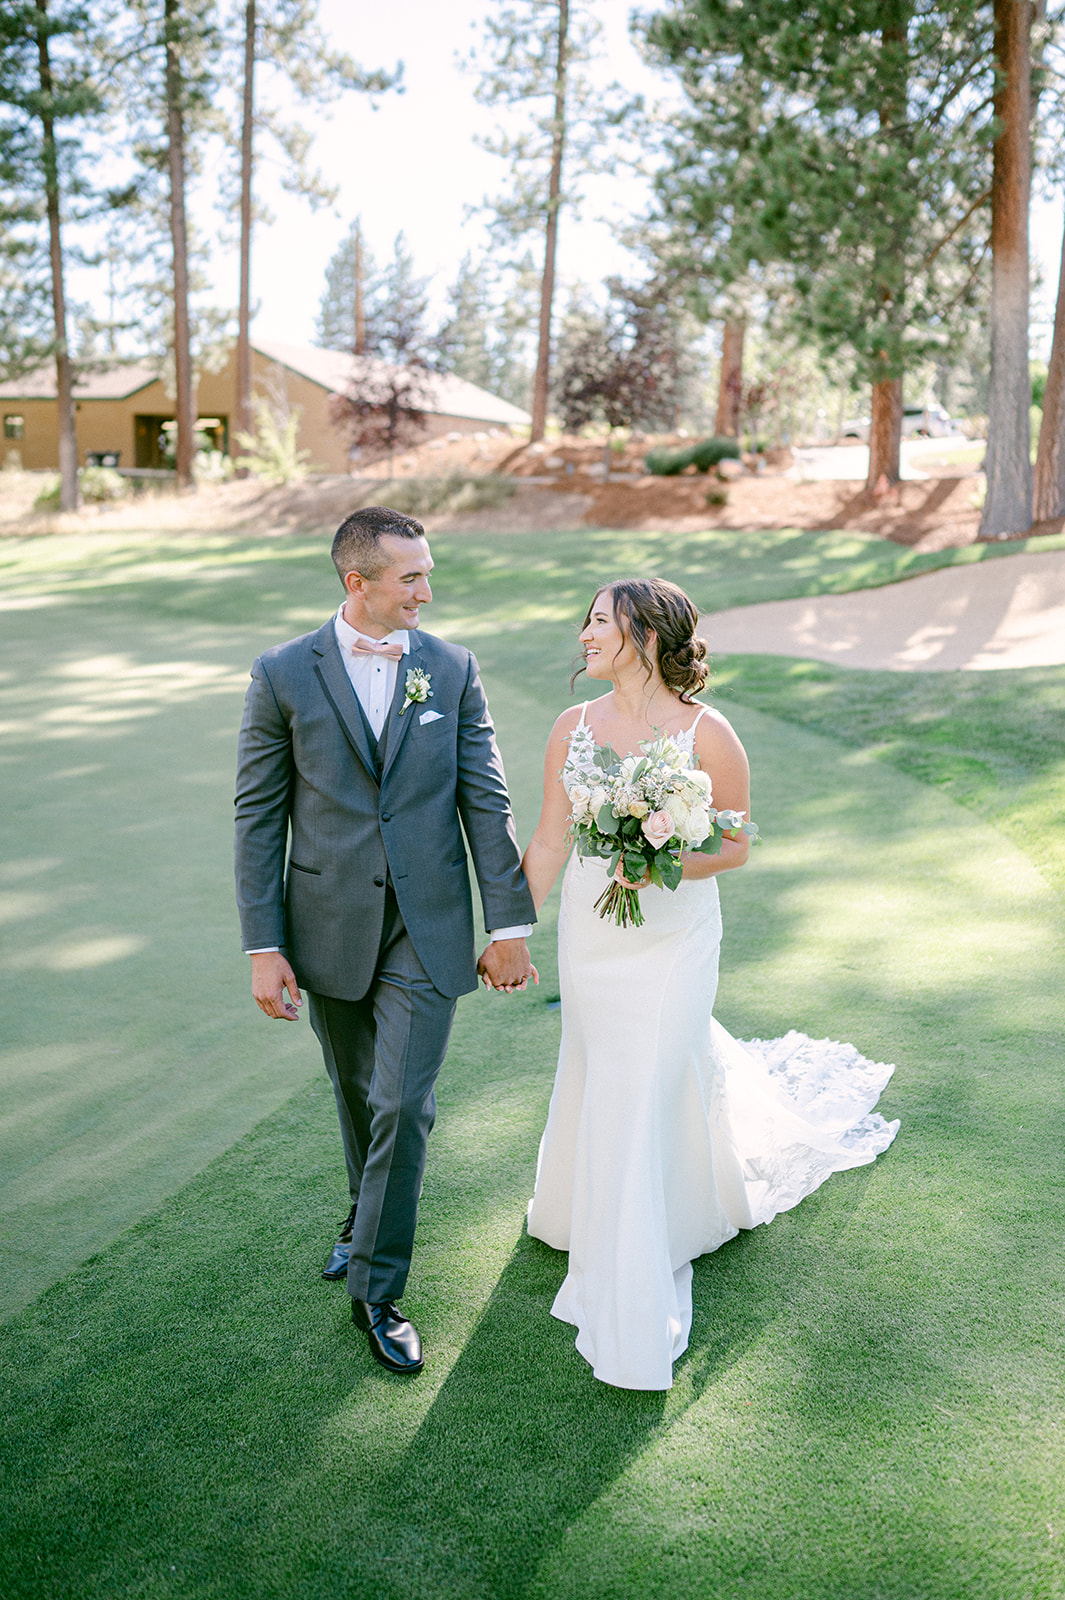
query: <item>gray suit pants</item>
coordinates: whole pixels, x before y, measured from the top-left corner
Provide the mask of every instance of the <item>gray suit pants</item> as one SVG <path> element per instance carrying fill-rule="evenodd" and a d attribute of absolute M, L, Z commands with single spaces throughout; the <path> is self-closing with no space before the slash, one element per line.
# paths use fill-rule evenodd
<path fill-rule="evenodd" d="M 352 1199 L 357 1205 L 347 1277 L 351 1297 L 376 1302 L 402 1296 L 409 1271 L 429 1133 L 435 1118 L 434 1084 L 448 1045 L 456 1002 L 435 989 L 417 958 L 388 885 L 381 945 L 373 982 L 361 1001 L 348 1001 L 308 992 L 310 1019 L 334 1087 Z"/>

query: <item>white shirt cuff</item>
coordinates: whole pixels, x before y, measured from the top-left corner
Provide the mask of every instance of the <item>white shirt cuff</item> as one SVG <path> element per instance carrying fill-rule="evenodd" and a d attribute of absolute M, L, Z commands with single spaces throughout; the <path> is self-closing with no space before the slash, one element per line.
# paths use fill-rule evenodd
<path fill-rule="evenodd" d="M 517 925 L 517 926 L 491 931 L 489 937 L 491 942 L 513 939 L 527 939 L 532 935 L 533 925 Z M 278 953 L 281 948 L 277 946 L 246 950 L 246 954 L 251 955 L 261 953 Z"/>

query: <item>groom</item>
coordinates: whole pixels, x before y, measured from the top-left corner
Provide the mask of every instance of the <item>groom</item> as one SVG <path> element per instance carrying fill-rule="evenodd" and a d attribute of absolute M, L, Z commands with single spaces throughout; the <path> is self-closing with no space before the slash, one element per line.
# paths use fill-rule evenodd
<path fill-rule="evenodd" d="M 476 988 L 478 972 L 496 990 L 523 990 L 533 972 L 525 940 L 536 917 L 521 867 L 504 775 L 474 657 L 468 650 L 419 632 L 420 607 L 430 601 L 431 554 L 420 522 L 385 507 L 368 507 L 349 516 L 335 535 L 331 554 L 346 595 L 339 611 L 316 631 L 266 651 L 253 665 L 240 736 L 236 812 L 236 872 L 243 947 L 251 956 L 253 999 L 270 1018 L 296 1020 L 303 986 L 336 1098 L 353 1207 L 322 1276 L 346 1276 L 354 1323 L 366 1332 L 374 1358 L 394 1372 L 417 1372 L 423 1365 L 420 1337 L 397 1307 L 409 1271 L 428 1137 L 435 1115 L 434 1084 L 447 1047 L 457 997 Z M 475 965 L 467 844 L 491 941 Z"/>

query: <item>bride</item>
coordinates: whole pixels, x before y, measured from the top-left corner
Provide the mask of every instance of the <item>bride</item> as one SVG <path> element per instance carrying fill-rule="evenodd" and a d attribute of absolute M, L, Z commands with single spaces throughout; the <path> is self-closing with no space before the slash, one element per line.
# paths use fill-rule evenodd
<path fill-rule="evenodd" d="M 593 909 L 606 884 L 604 862 L 569 855 L 558 926 L 563 1039 L 527 1226 L 531 1235 L 569 1254 L 568 1271 L 551 1312 L 577 1328 L 576 1347 L 601 1381 L 631 1390 L 671 1388 L 673 1363 L 687 1347 L 692 1323 L 692 1260 L 799 1202 L 833 1172 L 868 1163 L 889 1145 L 899 1126 L 871 1112 L 893 1069 L 864 1060 L 853 1047 L 791 1033 L 781 1040 L 739 1044 L 713 1018 L 721 929 L 717 875 L 744 865 L 750 841 L 740 832 L 726 836 L 719 855 L 686 855 L 677 891 L 641 885 L 642 926 L 618 927 Z M 695 608 L 681 589 L 661 579 L 614 582 L 596 594 L 580 635 L 587 675 L 613 684 L 611 691 L 558 717 L 547 744 L 542 815 L 522 863 L 536 907 L 544 902 L 568 853 L 569 789 L 589 781 L 595 746 L 608 744 L 622 757 L 664 733 L 693 755 L 712 781 L 714 807 L 749 813 L 749 768 L 743 746 L 724 716 L 692 699 L 709 676 Z"/>

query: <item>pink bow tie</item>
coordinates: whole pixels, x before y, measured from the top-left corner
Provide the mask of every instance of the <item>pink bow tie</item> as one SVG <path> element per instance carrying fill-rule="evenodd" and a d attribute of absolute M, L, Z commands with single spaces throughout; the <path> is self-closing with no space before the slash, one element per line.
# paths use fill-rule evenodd
<path fill-rule="evenodd" d="M 401 659 L 404 653 L 402 646 L 398 641 L 376 641 L 357 634 L 350 646 L 353 653 L 363 653 L 386 657 L 397 661 Z"/>

